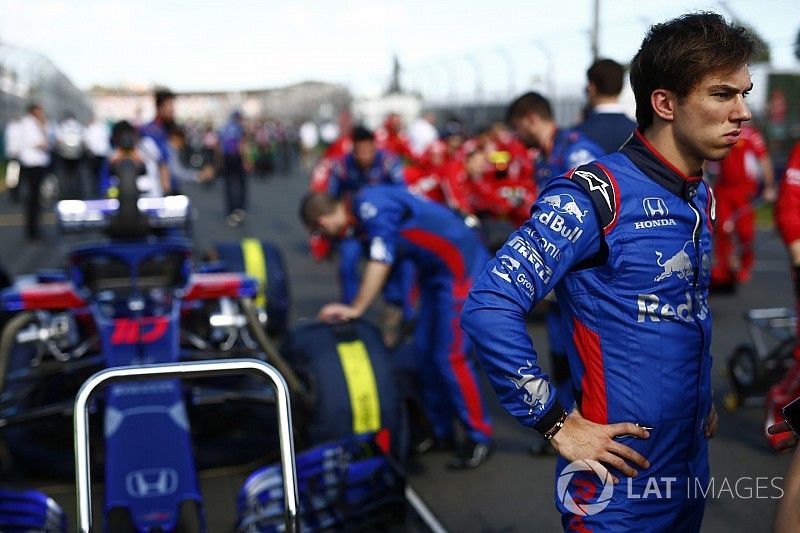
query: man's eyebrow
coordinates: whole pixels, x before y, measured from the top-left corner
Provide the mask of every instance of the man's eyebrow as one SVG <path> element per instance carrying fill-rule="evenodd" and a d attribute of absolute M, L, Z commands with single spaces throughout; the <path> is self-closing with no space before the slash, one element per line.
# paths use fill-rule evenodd
<path fill-rule="evenodd" d="M 713 85 L 708 88 L 709 92 L 716 92 L 721 91 L 733 93 L 746 92 L 750 92 L 753 88 L 753 82 L 747 88 L 742 91 L 737 87 L 729 84 L 723 84 Z"/>

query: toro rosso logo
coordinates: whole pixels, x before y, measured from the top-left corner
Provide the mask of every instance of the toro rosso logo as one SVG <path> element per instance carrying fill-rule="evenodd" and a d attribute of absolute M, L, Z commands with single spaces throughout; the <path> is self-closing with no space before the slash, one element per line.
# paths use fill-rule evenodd
<path fill-rule="evenodd" d="M 117 345 L 136 344 L 140 342 L 145 343 L 151 343 L 161 339 L 168 330 L 169 320 L 165 317 L 146 317 L 139 320 L 131 319 L 118 319 L 114 320 L 114 327 L 111 337 L 111 343 Z"/>
<path fill-rule="evenodd" d="M 658 282 L 668 278 L 675 274 L 680 278 L 690 282 L 693 276 L 693 268 L 690 257 L 686 251 L 687 248 L 693 241 L 687 241 L 682 248 L 670 258 L 662 262 L 661 260 L 663 256 L 661 251 L 655 251 L 657 258 L 657 264 L 664 270 L 653 280 Z"/>
<path fill-rule="evenodd" d="M 542 198 L 543 202 L 551 206 L 556 211 L 563 214 L 568 214 L 573 216 L 578 219 L 579 222 L 583 223 L 584 217 L 588 211 L 586 210 L 581 211 L 578 205 L 574 199 L 570 194 L 558 194 Z"/>

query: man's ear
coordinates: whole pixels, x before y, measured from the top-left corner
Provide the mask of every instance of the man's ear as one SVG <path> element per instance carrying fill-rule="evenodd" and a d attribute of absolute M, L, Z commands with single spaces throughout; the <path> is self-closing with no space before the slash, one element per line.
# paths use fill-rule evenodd
<path fill-rule="evenodd" d="M 651 94 L 651 105 L 655 114 L 664 121 L 672 121 L 674 118 L 674 109 L 676 101 L 675 93 L 669 90 L 663 89 L 656 89 Z"/>

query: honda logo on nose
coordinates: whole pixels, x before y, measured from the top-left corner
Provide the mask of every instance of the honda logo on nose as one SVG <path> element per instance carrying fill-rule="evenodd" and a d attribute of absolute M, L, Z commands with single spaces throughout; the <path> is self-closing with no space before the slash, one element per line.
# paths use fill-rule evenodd
<path fill-rule="evenodd" d="M 143 498 L 169 495 L 177 491 L 178 485 L 178 475 L 177 471 L 171 468 L 163 468 L 159 469 L 145 469 L 129 472 L 126 476 L 126 487 L 129 494 L 134 497 Z"/>
<path fill-rule="evenodd" d="M 658 197 L 648 197 L 643 200 L 643 205 L 645 212 L 650 218 L 663 217 L 668 216 L 669 212 L 663 199 Z"/>

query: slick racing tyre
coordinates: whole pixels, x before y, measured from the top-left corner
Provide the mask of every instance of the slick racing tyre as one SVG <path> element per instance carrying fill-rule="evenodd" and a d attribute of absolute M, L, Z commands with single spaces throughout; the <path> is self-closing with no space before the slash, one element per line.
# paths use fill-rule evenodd
<path fill-rule="evenodd" d="M 372 432 L 385 428 L 389 430 L 393 453 L 398 454 L 404 452 L 405 424 L 390 355 L 381 338 L 380 331 L 373 325 L 361 319 L 341 324 L 309 323 L 293 329 L 286 338 L 282 352 L 288 363 L 292 366 L 311 393 L 313 404 L 308 411 L 308 420 L 302 421 L 304 444 L 309 446 L 354 435 Z"/>
<path fill-rule="evenodd" d="M 234 272 L 243 272 L 257 279 L 259 283 L 258 293 L 255 298 L 255 302 L 258 307 L 264 308 L 267 314 L 267 322 L 266 329 L 269 334 L 279 335 L 285 332 L 288 323 L 290 300 L 287 271 L 282 254 L 278 248 L 266 241 L 249 238 L 236 242 L 219 242 L 215 244 L 211 255 L 223 262 L 227 270 Z"/>

